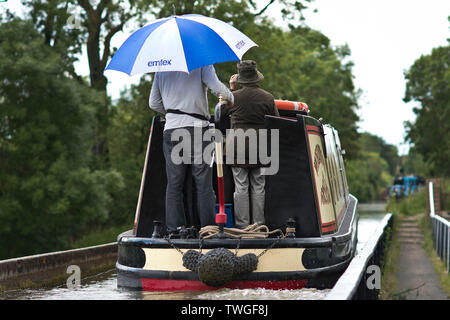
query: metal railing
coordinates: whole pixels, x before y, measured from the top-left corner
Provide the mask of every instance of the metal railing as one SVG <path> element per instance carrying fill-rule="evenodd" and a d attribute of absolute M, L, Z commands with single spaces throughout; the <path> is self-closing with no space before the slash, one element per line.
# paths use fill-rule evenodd
<path fill-rule="evenodd" d="M 393 222 L 393 215 L 389 212 L 379 224 L 376 230 L 369 240 L 365 244 L 357 253 L 344 273 L 339 279 L 333 288 L 326 297 L 325 300 L 374 300 L 378 299 L 380 288 L 380 283 L 374 283 L 370 280 L 378 276 L 381 281 L 381 275 L 380 273 L 383 268 L 386 243 L 390 241 Z"/>
<path fill-rule="evenodd" d="M 450 236 L 449 238 L 450 223 L 449 221 L 440 216 L 435 214 L 434 199 L 433 186 L 433 182 L 429 182 L 429 193 L 430 213 L 429 213 L 431 221 L 432 229 L 432 233 L 433 247 L 436 252 L 440 258 L 445 264 L 447 269 L 447 273 L 449 273 L 450 267 Z"/>

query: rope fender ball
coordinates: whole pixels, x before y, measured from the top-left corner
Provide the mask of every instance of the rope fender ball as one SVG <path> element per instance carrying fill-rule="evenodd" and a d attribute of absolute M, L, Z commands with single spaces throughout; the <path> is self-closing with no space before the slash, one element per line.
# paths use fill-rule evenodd
<path fill-rule="evenodd" d="M 202 255 L 200 252 L 193 250 L 188 250 L 188 251 L 184 253 L 182 257 L 183 265 L 186 268 L 192 271 L 197 272 L 197 269 L 198 261 Z"/>
<path fill-rule="evenodd" d="M 203 255 L 199 252 L 194 250 L 189 250 L 183 254 L 183 266 L 192 271 L 196 272 L 198 275 L 200 280 L 208 286 L 217 287 L 224 285 L 233 280 L 238 279 L 244 275 L 256 270 L 258 263 L 258 258 L 255 254 L 251 253 L 238 257 L 228 250 L 224 248 L 216 248 Z"/>
<path fill-rule="evenodd" d="M 218 248 L 208 252 L 199 259 L 197 264 L 198 270 L 197 272 L 200 280 L 207 285 L 215 287 L 223 285 L 231 281 L 233 277 L 234 267 L 234 255 L 229 250 L 222 248 Z"/>
<path fill-rule="evenodd" d="M 274 241 L 258 255 L 250 253 L 238 257 L 237 254 L 239 247 L 239 242 L 235 254 L 224 248 L 216 248 L 203 255 L 201 251 L 202 242 L 200 242 L 200 252 L 195 250 L 189 250 L 184 253 L 171 242 L 169 237 L 164 238 L 172 247 L 182 254 L 182 261 L 184 267 L 198 274 L 199 279 L 208 286 L 216 287 L 220 287 L 233 280 L 237 280 L 257 269 L 258 263 L 258 259 L 269 250 L 273 248 L 284 236 L 282 231 L 278 229 L 271 231 L 264 225 L 253 224 L 242 230 L 234 228 L 224 228 L 224 233 L 227 237 L 234 238 L 266 238 L 270 235 L 278 233 L 278 239 Z M 201 229 L 199 233 L 200 239 L 205 239 L 212 238 L 218 235 L 219 231 L 218 226 L 206 226 Z"/>

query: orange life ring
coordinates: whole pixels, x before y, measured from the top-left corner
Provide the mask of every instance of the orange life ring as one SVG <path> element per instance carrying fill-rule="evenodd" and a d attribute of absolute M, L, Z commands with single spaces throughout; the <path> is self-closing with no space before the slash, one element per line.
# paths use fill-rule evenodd
<path fill-rule="evenodd" d="M 281 110 L 287 110 L 300 111 L 304 111 L 308 112 L 309 110 L 309 108 L 307 104 L 302 102 L 291 101 L 285 100 L 275 100 L 275 103 L 278 109 Z"/>

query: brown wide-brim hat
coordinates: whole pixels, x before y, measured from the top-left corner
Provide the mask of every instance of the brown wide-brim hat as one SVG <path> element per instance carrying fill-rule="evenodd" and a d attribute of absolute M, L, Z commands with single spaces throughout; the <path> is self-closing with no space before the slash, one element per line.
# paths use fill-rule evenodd
<path fill-rule="evenodd" d="M 239 83 L 244 84 L 256 83 L 263 80 L 264 78 L 263 74 L 257 70 L 256 66 L 256 62 L 252 60 L 245 60 L 238 63 L 237 67 L 238 71 L 238 75 L 235 80 Z"/>

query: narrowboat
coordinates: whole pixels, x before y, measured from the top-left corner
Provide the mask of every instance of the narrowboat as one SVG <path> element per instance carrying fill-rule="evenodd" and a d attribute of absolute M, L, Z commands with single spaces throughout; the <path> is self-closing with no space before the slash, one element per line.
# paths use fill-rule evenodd
<path fill-rule="evenodd" d="M 150 131 L 133 229 L 118 235 L 117 286 L 126 288 L 149 291 L 198 290 L 213 290 L 219 288 L 236 288 L 299 289 L 304 287 L 331 288 L 346 268 L 355 254 L 357 241 L 357 199 L 349 193 L 343 156 L 345 152 L 341 147 L 337 130 L 309 115 L 308 106 L 301 102 L 275 100 L 280 116 L 265 116 L 265 127 L 270 131 L 276 130 L 278 135 L 278 169 L 276 173 L 266 176 L 265 199 L 265 226 L 233 235 L 233 200 L 234 184 L 230 165 L 225 162 L 219 166 L 213 163 L 213 184 L 218 200 L 217 216 L 225 214 L 226 219 L 215 219 L 219 226 L 209 226 L 217 233 L 205 237 L 195 216 L 195 187 L 188 172 L 184 194 L 185 212 L 188 228 L 178 237 L 169 237 L 165 231 L 165 202 L 166 182 L 165 161 L 162 148 L 164 119 L 154 116 Z M 220 119 L 215 126 L 223 132 L 230 126 L 229 119 Z M 225 212 L 220 200 L 225 204 Z"/>

